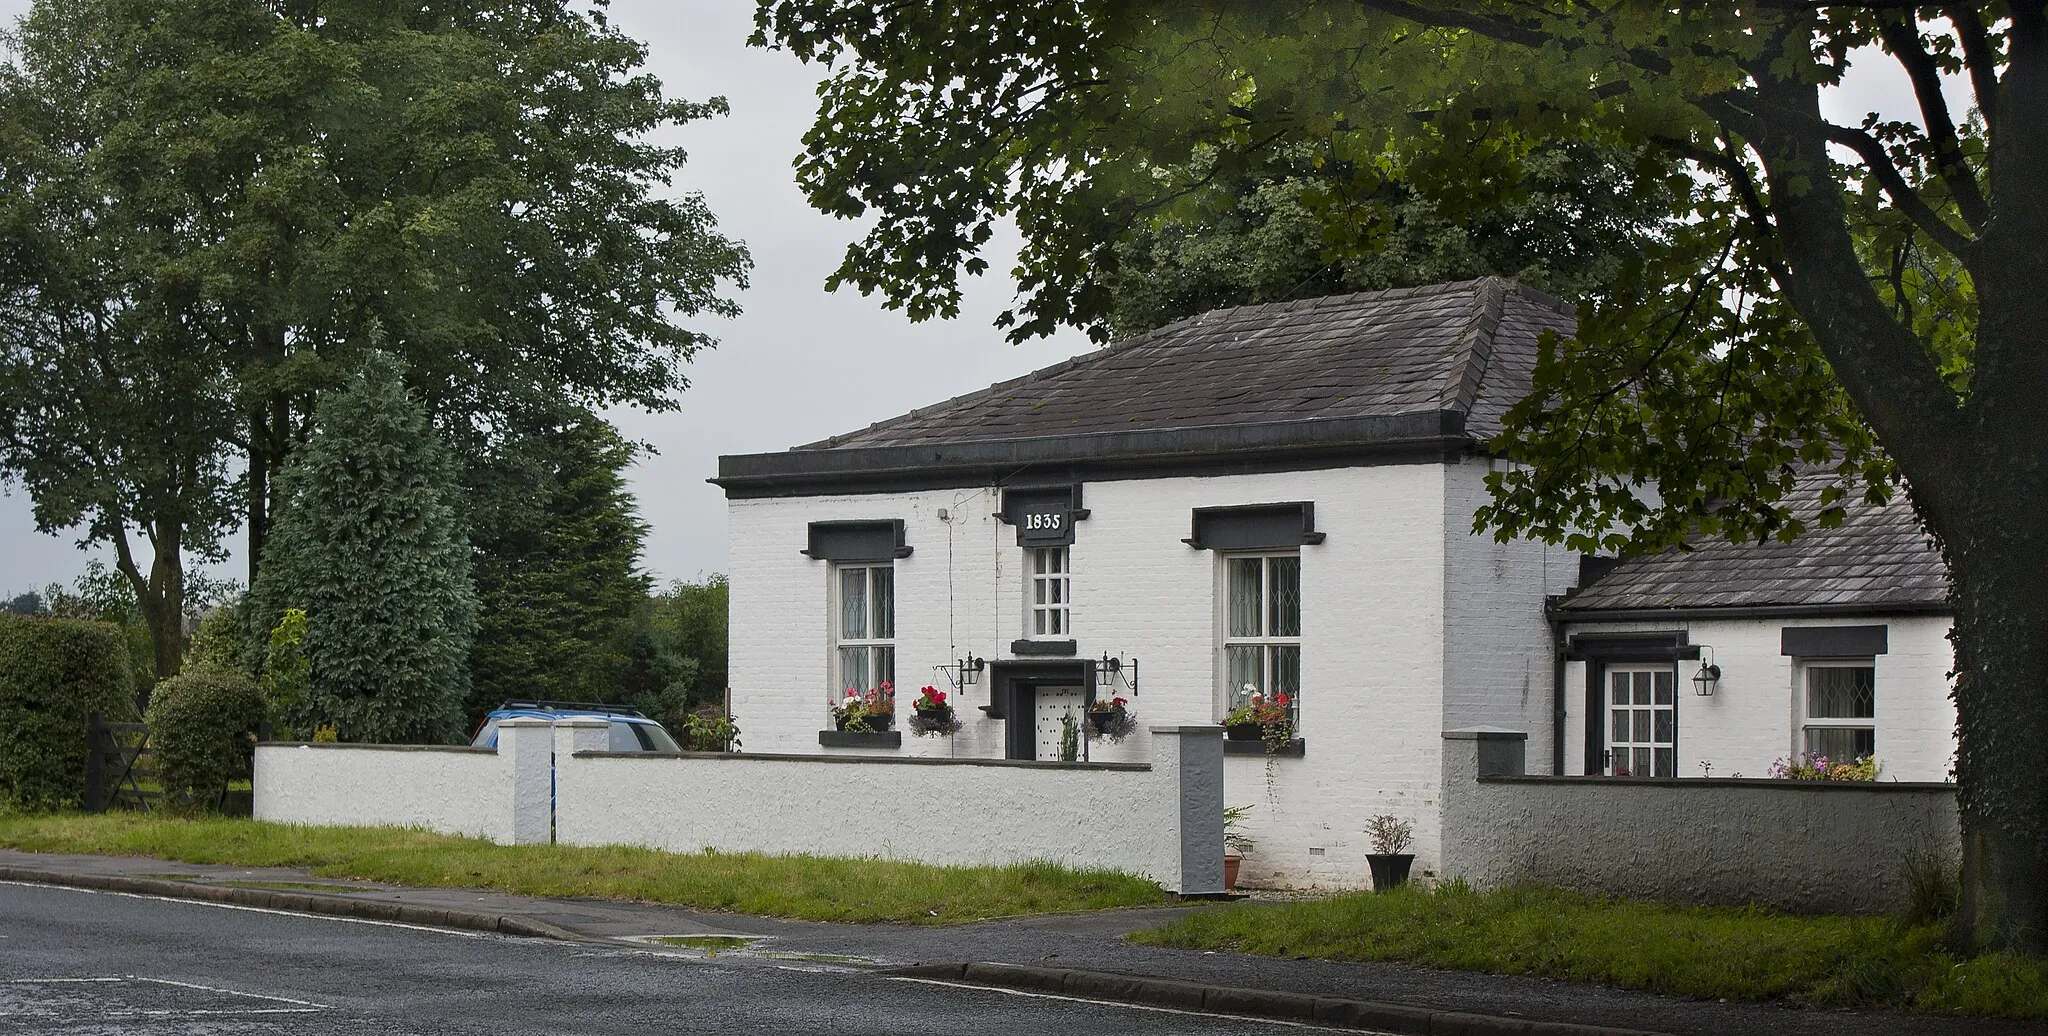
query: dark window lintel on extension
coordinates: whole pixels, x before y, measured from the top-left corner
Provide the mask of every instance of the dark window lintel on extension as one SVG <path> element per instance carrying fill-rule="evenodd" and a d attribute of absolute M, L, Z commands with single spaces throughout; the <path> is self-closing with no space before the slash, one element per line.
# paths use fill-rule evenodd
<path fill-rule="evenodd" d="M 1686 630 L 1663 632 L 1599 633 L 1573 634 L 1567 642 L 1565 656 L 1567 660 L 1591 660 L 1619 662 L 1675 661 L 1679 659 L 1696 659 L 1700 657 L 1700 646 L 1689 644 Z"/>
<path fill-rule="evenodd" d="M 1781 655 L 1810 658 L 1875 656 L 1888 653 L 1888 625 L 1861 625 L 1857 626 L 1831 626 L 1785 627 L 1781 629 Z"/>
<path fill-rule="evenodd" d="M 1200 508 L 1193 509 L 1190 536 L 1183 541 L 1195 549 L 1228 550 L 1272 549 L 1321 544 L 1327 536 L 1315 529 L 1313 501 L 1288 502 Z"/>
<path fill-rule="evenodd" d="M 824 521 L 810 523 L 808 529 L 808 546 L 799 553 L 814 559 L 835 562 L 878 562 L 909 557 L 914 549 L 905 543 L 905 522 L 901 519 Z"/>

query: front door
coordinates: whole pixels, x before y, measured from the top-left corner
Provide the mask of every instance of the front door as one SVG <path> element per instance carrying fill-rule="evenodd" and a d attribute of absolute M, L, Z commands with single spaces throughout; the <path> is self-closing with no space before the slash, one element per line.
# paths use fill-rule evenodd
<path fill-rule="evenodd" d="M 1676 777 L 1675 668 L 1667 665 L 1610 665 L 1607 669 L 1609 728 L 1608 774 L 1613 776 Z"/>
<path fill-rule="evenodd" d="M 1064 718 L 1070 715 L 1077 725 L 1085 721 L 1086 702 L 1083 688 L 1042 686 L 1035 689 L 1034 723 L 1035 743 L 1035 759 L 1043 761 L 1058 761 L 1063 758 L 1062 747 L 1064 732 Z M 1078 737 L 1086 734 L 1077 727 L 1077 753 L 1079 744 Z"/>

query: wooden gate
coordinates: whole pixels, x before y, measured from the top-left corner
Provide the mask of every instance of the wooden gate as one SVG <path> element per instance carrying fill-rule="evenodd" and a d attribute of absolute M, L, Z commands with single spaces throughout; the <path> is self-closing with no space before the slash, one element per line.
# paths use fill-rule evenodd
<path fill-rule="evenodd" d="M 162 793 L 154 756 L 148 744 L 148 726 L 141 722 L 113 722 L 97 712 L 92 714 L 89 729 L 85 809 L 96 814 L 116 807 L 148 813 L 160 804 Z"/>
<path fill-rule="evenodd" d="M 145 722 L 111 722 L 98 712 L 92 714 L 89 732 L 85 808 L 97 814 L 114 808 L 153 813 L 165 804 L 159 767 L 149 742 L 149 728 Z M 253 792 L 248 784 L 253 774 L 246 770 L 235 777 L 214 802 L 206 804 L 209 809 L 231 815 L 248 816 L 252 812 Z M 266 721 L 256 733 L 256 740 L 268 740 L 270 726 Z M 180 790 L 179 797 L 184 804 L 191 805 L 191 794 Z"/>

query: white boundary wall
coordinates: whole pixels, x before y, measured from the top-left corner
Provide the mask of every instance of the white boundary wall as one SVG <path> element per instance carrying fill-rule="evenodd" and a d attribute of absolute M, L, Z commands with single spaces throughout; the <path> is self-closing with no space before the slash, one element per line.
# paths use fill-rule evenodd
<path fill-rule="evenodd" d="M 500 724 L 500 749 L 324 744 L 263 744 L 255 757 L 255 818 L 298 824 L 417 827 L 520 844 L 630 845 L 684 852 L 705 850 L 902 859 L 948 866 L 1047 860 L 1076 868 L 1105 868 L 1141 875 L 1182 894 L 1222 892 L 1223 733 L 1215 726 L 1149 729 L 1150 763 L 1081 764 L 702 753 L 608 753 L 604 720 L 508 720 Z"/>
<path fill-rule="evenodd" d="M 516 719 L 500 723 L 500 749 L 396 745 L 265 743 L 256 746 L 253 775 L 253 816 L 258 820 L 298 824 L 418 827 L 443 833 L 485 838 L 504 845 L 548 842 L 548 787 L 552 732 L 546 720 Z"/>
<path fill-rule="evenodd" d="M 580 731 L 564 725 L 556 737 L 556 835 L 561 844 L 629 844 L 679 852 L 706 850 L 899 859 L 946 865 L 984 865 L 1046 860 L 1076 868 L 1106 868 L 1145 876 L 1174 892 L 1222 892 L 1222 737 L 1216 727 L 1151 729 L 1152 763 L 1075 764 L 933 759 L 697 753 L 657 756 L 602 751 L 603 730 Z"/>

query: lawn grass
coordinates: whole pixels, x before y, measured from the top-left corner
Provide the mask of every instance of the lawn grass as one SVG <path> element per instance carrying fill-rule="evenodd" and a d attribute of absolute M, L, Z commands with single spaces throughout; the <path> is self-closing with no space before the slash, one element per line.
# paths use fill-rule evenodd
<path fill-rule="evenodd" d="M 422 887 L 485 888 L 536 896 L 593 896 L 807 920 L 947 924 L 1005 916 L 1158 905 L 1168 896 L 1150 881 L 1113 871 L 1077 870 L 1046 862 L 980 867 L 947 867 L 896 861 L 739 853 L 672 853 L 633 847 L 499 846 L 483 840 L 393 828 L 310 827 L 221 818 L 167 818 L 134 814 L 0 816 L 0 846 L 26 851 L 151 857 L 188 863 L 307 868 L 315 877 L 359 879 Z"/>
<path fill-rule="evenodd" d="M 1246 904 L 1198 912 L 1162 928 L 1132 934 L 1131 941 L 1152 945 L 1322 959 L 1400 962 L 1427 967 L 1587 981 L 1684 997 L 1795 1001 L 1819 1006 L 1899 1007 L 1917 1011 L 2022 1018 L 2048 1018 L 2048 963 L 2002 954 L 1963 959 L 1941 951 L 1941 924 L 1912 925 L 1887 917 L 1793 916 L 1764 909 L 1687 907 L 1597 898 L 1546 888 L 1516 887 L 1479 893 L 1457 883 L 1431 893 L 1412 886 L 1289 904 Z"/>

